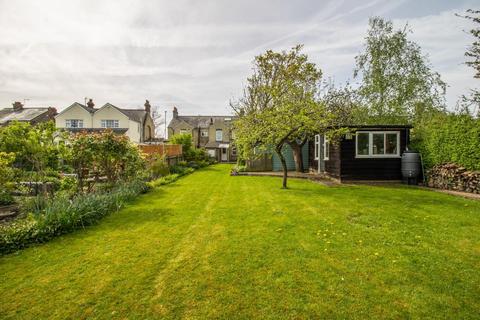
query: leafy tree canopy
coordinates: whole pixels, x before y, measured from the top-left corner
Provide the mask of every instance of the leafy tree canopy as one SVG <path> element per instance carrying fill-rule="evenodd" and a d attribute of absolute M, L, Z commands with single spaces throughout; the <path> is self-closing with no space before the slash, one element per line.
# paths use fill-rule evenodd
<path fill-rule="evenodd" d="M 356 67 L 354 71 L 354 78 L 360 79 L 359 95 L 368 110 L 369 122 L 392 124 L 410 123 L 432 110 L 444 109 L 446 84 L 441 79 L 439 74 L 432 70 L 426 55 L 422 54 L 420 46 L 406 37 L 411 30 L 406 26 L 400 30 L 394 30 L 392 22 L 379 17 L 370 18 L 364 51 L 356 57 Z"/>
<path fill-rule="evenodd" d="M 235 123 L 236 143 L 241 156 L 245 159 L 251 158 L 257 149 L 273 149 L 280 159 L 282 164 L 284 174 L 283 187 L 286 188 L 287 176 L 286 162 L 281 151 L 284 145 L 295 140 L 301 140 L 313 132 L 317 132 L 328 125 L 329 116 L 325 111 L 324 105 L 318 102 L 318 94 L 322 72 L 312 63 L 308 61 L 308 56 L 300 52 L 303 46 L 299 45 L 288 51 L 275 52 L 271 50 L 255 57 L 253 65 L 253 74 L 249 77 L 242 97 L 237 101 L 230 104 L 239 117 Z"/>

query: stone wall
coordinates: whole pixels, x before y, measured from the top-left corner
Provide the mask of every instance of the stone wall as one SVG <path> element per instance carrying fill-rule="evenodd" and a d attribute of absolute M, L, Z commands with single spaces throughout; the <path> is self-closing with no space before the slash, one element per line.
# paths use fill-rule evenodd
<path fill-rule="evenodd" d="M 427 172 L 428 187 L 451 190 L 461 191 L 480 194 L 480 172 L 476 171 L 469 171 L 465 168 L 452 163 L 440 165 L 435 166 Z"/>

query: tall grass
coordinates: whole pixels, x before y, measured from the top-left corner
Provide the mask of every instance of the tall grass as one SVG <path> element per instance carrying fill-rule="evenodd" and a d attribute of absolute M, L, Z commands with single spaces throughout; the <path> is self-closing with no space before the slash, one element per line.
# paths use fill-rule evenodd
<path fill-rule="evenodd" d="M 40 243 L 45 242 L 56 236 L 76 230 L 95 223 L 103 217 L 110 213 L 118 210 L 123 207 L 126 203 L 134 199 L 138 194 L 146 192 L 149 187 L 142 181 L 135 181 L 129 183 L 123 184 L 109 192 L 80 195 L 72 199 L 65 196 L 60 196 L 48 201 L 44 209 L 31 214 L 25 219 L 17 221 L 5 226 L 0 227 L 0 253 L 3 254 L 17 250 L 35 243 Z"/>

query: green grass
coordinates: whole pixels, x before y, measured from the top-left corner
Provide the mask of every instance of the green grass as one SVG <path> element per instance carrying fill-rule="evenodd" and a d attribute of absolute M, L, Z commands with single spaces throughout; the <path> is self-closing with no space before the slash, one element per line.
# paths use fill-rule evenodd
<path fill-rule="evenodd" d="M 414 188 L 354 186 L 327 187 L 304 180 L 289 180 L 290 190 L 280 190 L 281 180 L 273 177 L 229 177 L 229 166 L 217 165 L 197 172 L 143 196 L 124 209 L 107 217 L 97 225 L 56 239 L 50 242 L 0 258 L 0 319 L 71 319 L 94 318 L 106 319 L 207 318 L 241 319 L 262 318 L 444 318 L 448 319 L 477 318 L 480 305 L 480 202 Z"/>

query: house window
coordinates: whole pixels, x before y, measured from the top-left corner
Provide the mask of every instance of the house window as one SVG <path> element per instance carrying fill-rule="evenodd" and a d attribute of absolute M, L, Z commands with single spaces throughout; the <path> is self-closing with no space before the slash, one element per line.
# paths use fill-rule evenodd
<path fill-rule="evenodd" d="M 180 134 L 187 134 L 187 129 L 180 129 Z"/>
<path fill-rule="evenodd" d="M 357 132 L 356 137 L 356 157 L 399 157 L 400 136 L 399 132 L 388 132 L 377 131 L 373 132 Z"/>
<path fill-rule="evenodd" d="M 216 141 L 223 141 L 223 133 L 222 129 L 216 129 Z"/>
<path fill-rule="evenodd" d="M 329 160 L 329 141 L 326 136 L 325 138 L 324 136 L 324 145 L 323 143 L 324 151 L 324 160 Z"/>
<path fill-rule="evenodd" d="M 101 127 L 104 128 L 118 128 L 119 126 L 119 120 L 101 120 Z"/>
<path fill-rule="evenodd" d="M 208 130 L 204 129 L 202 129 L 201 132 L 201 137 L 208 137 Z"/>
<path fill-rule="evenodd" d="M 233 131 L 231 131 L 231 139 L 235 139 L 235 132 Z"/>
<path fill-rule="evenodd" d="M 83 120 L 77 119 L 67 119 L 66 122 L 66 128 L 83 128 Z"/>
<path fill-rule="evenodd" d="M 207 151 L 210 157 L 215 158 L 216 156 L 216 150 L 214 149 L 208 149 Z"/>
<path fill-rule="evenodd" d="M 320 135 L 315 135 L 314 139 L 314 160 L 319 160 L 320 142 Z"/>

